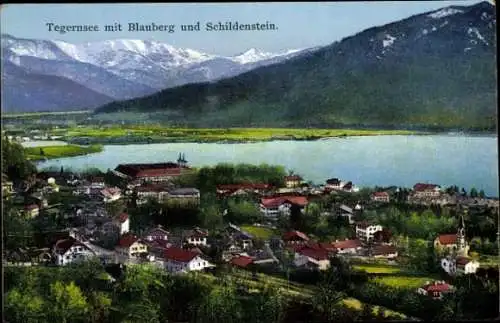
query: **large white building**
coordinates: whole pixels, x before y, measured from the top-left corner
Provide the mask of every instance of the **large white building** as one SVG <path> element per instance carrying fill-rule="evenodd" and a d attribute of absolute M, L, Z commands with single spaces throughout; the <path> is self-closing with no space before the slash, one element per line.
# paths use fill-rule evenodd
<path fill-rule="evenodd" d="M 375 232 L 382 231 L 383 227 L 381 225 L 375 224 L 370 224 L 366 222 L 361 222 L 356 224 L 356 234 L 357 238 L 365 242 L 368 242 L 373 240 Z"/>

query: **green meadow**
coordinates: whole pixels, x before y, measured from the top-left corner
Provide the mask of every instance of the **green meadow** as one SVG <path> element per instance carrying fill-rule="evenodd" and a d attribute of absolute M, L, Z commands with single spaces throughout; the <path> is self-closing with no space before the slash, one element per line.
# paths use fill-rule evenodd
<path fill-rule="evenodd" d="M 80 145 L 58 145 L 56 146 L 30 147 L 24 148 L 25 153 L 27 158 L 31 160 L 56 159 L 56 158 L 71 157 L 99 152 L 103 150 L 103 145 L 78 146 Z"/>

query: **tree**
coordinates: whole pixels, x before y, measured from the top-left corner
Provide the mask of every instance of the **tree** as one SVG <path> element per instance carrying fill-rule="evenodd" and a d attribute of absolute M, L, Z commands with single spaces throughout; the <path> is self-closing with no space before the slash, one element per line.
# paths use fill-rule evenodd
<path fill-rule="evenodd" d="M 481 189 L 479 192 L 479 194 L 478 194 L 480 198 L 485 198 L 485 194 L 484 190 Z"/>
<path fill-rule="evenodd" d="M 72 282 L 68 284 L 65 284 L 59 281 L 57 281 L 50 285 L 48 300 L 46 309 L 47 313 L 51 313 L 51 317 L 57 322 L 65 323 L 70 322 L 82 322 L 86 320 L 86 315 L 89 311 L 89 305 L 85 297 L 79 287 Z"/>
<path fill-rule="evenodd" d="M 5 299 L 5 308 L 4 308 L 6 317 L 9 321 L 16 322 L 24 322 L 28 323 L 45 322 L 44 300 L 31 289 L 29 290 L 24 290 L 20 291 L 17 287 L 7 292 Z"/>
<path fill-rule="evenodd" d="M 40 149 L 40 154 L 41 156 L 45 156 L 44 150 L 41 148 Z"/>
<path fill-rule="evenodd" d="M 340 314 L 341 302 L 344 296 L 343 294 L 333 289 L 332 286 L 324 285 L 319 287 L 319 289 L 313 297 L 313 305 L 320 315 L 321 318 L 328 322 L 333 322 L 339 318 Z"/>
<path fill-rule="evenodd" d="M 230 323 L 233 322 L 238 322 L 242 316 L 242 309 L 240 304 L 236 297 L 234 287 L 229 285 L 230 286 L 220 286 L 214 288 L 203 300 L 197 312 L 197 316 L 196 321 L 206 323 L 215 322 L 213 323 L 224 322 Z"/>
<path fill-rule="evenodd" d="M 470 193 L 470 197 L 475 198 L 479 197 L 478 196 L 478 193 L 476 189 L 477 188 L 472 187 L 474 188 L 471 188 L 469 195 Z"/>

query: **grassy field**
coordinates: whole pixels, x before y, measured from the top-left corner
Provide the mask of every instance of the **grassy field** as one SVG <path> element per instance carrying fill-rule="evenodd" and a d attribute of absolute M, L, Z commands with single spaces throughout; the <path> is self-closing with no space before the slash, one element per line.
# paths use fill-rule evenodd
<path fill-rule="evenodd" d="M 214 129 L 201 129 L 167 128 L 162 126 L 148 125 L 146 126 L 128 126 L 122 127 L 118 126 L 106 127 L 76 127 L 67 129 L 64 136 L 68 138 L 79 137 L 88 137 L 94 139 L 101 139 L 123 137 L 148 137 L 152 140 L 191 141 L 257 141 L 278 140 L 276 139 L 288 140 L 292 139 L 301 140 L 317 139 L 331 137 L 386 135 L 401 135 L 416 134 L 417 132 L 402 130 L 390 130 L 334 129 L 295 129 L 273 128 L 236 128 Z"/>
<path fill-rule="evenodd" d="M 371 282 L 372 281 L 392 287 L 408 289 L 416 289 L 424 285 L 428 281 L 432 281 L 436 279 L 426 276 L 403 276 L 405 275 L 399 276 L 393 276 L 389 275 L 387 276 L 383 276 L 375 277 L 371 278 Z"/>
<path fill-rule="evenodd" d="M 496 267 L 500 265 L 500 256 L 488 255 L 481 255 L 479 259 L 480 266 L 483 267 Z"/>
<path fill-rule="evenodd" d="M 395 266 L 378 264 L 374 265 L 368 264 L 364 264 L 362 265 L 354 265 L 353 267 L 354 269 L 363 270 L 367 272 L 368 273 L 376 274 L 381 273 L 389 273 L 387 274 L 393 273 L 397 273 L 401 272 L 401 268 Z"/>
<path fill-rule="evenodd" d="M 249 233 L 258 239 L 266 240 L 273 236 L 277 235 L 276 231 L 270 228 L 247 225 L 248 226 L 241 226 L 241 229 Z"/>
<path fill-rule="evenodd" d="M 103 150 L 102 145 L 79 146 L 77 145 L 59 145 L 55 146 L 33 147 L 28 147 L 24 148 L 27 158 L 31 160 L 42 160 L 46 158 L 51 159 L 67 157 L 71 157 L 99 152 Z"/>

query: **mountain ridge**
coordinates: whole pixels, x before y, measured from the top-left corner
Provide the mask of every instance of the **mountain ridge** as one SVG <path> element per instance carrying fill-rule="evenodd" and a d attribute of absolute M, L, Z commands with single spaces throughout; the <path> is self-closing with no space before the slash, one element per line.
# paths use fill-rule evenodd
<path fill-rule="evenodd" d="M 419 14 L 381 26 L 372 27 L 316 50 L 278 64 L 257 68 L 245 73 L 216 82 L 193 84 L 164 90 L 143 98 L 112 103 L 97 109 L 97 113 L 119 111 L 166 111 L 179 117 L 176 121 L 199 126 L 333 126 L 337 125 L 416 126 L 440 126 L 444 127 L 490 129 L 496 127 L 495 25 L 496 20 L 493 6 L 485 1 L 471 6 L 452 6 Z M 197 122 L 201 114 L 204 122 Z"/>

